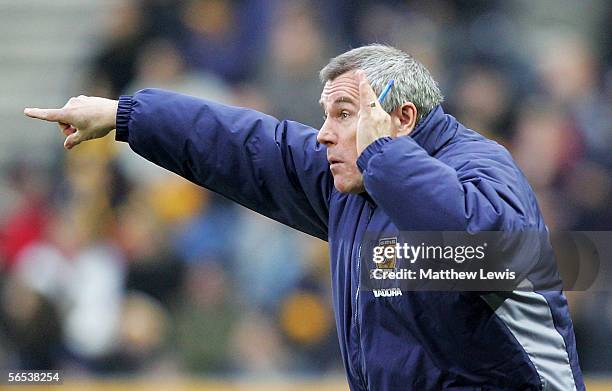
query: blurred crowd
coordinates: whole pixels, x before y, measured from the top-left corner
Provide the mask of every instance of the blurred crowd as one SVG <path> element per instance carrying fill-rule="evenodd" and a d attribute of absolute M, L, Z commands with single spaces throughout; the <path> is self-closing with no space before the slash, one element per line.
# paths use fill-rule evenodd
<path fill-rule="evenodd" d="M 41 369 L 58 367 L 74 375 L 177 373 L 266 376 L 282 373 L 318 374 L 342 372 L 331 306 L 327 244 L 270 221 L 149 163 L 109 137 L 65 153 L 58 148 L 57 163 L 48 167 L 17 160 L 5 169 L 12 204 L 0 218 L 0 367 Z M 83 94 L 116 98 L 145 87 L 159 87 L 258 110 L 318 127 L 321 122 L 319 69 L 333 56 L 364 43 L 389 43 L 412 54 L 430 69 L 445 94 L 444 109 L 465 124 L 506 146 L 530 180 L 550 230 L 612 230 L 612 44 L 612 8 L 602 1 L 583 7 L 567 0 L 561 2 L 436 0 L 432 1 L 264 0 L 120 1 L 107 17 L 107 29 L 96 55 L 90 59 Z M 609 294 L 568 292 L 584 371 L 612 374 L 612 298 Z"/>

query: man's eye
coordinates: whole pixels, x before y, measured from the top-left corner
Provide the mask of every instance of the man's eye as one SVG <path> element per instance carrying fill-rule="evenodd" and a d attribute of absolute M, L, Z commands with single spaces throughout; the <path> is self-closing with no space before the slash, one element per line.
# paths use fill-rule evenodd
<path fill-rule="evenodd" d="M 328 116 L 327 113 L 324 113 L 322 117 L 324 122 L 325 121 L 326 121 Z"/>
<path fill-rule="evenodd" d="M 342 111 L 340 114 L 340 116 L 342 119 L 346 119 L 350 117 L 350 113 L 346 111 Z"/>

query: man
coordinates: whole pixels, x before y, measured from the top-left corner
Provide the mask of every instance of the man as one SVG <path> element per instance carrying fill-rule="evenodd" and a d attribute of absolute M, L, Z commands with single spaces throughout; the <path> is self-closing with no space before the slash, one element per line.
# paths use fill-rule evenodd
<path fill-rule="evenodd" d="M 293 121 L 280 121 L 261 113 L 159 90 L 143 90 L 115 101 L 91 97 L 72 98 L 62 109 L 25 109 L 26 116 L 57 122 L 66 135 L 65 147 L 69 149 L 88 139 L 102 137 L 116 127 L 116 140 L 127 141 L 135 152 L 157 164 L 260 213 L 329 242 L 330 247 L 334 309 L 342 356 L 351 390 L 584 390 L 566 299 L 560 291 L 488 293 L 448 291 L 412 291 L 390 297 L 377 297 L 372 290 L 361 289 L 360 269 L 369 258 L 360 251 L 366 232 L 433 231 L 481 231 L 546 230 L 531 188 L 505 148 L 464 127 L 441 109 L 442 95 L 428 71 L 412 57 L 390 46 L 374 45 L 354 49 L 335 58 L 320 72 L 324 86 L 320 101 L 326 117 L 320 132 Z M 375 95 L 392 78 L 396 83 L 381 107 Z"/>

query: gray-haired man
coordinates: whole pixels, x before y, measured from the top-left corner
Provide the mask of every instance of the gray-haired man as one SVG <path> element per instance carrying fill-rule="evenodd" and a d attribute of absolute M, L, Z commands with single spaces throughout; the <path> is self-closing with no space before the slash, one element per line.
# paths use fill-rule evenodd
<path fill-rule="evenodd" d="M 70 148 L 85 140 L 104 136 L 116 126 L 116 140 L 127 141 L 134 151 L 153 162 L 267 216 L 329 242 L 330 248 L 334 310 L 342 355 L 351 390 L 584 390 L 566 299 L 560 291 L 487 293 L 451 291 L 394 291 L 378 294 L 362 287 L 362 271 L 373 260 L 361 249 L 366 232 L 397 236 L 402 231 L 495 231 L 546 230 L 531 188 L 505 148 L 464 127 L 441 109 L 442 96 L 428 71 L 409 55 L 388 46 L 374 45 L 354 49 L 335 58 L 320 73 L 325 84 L 320 100 L 326 119 L 320 131 L 295 122 L 281 121 L 261 113 L 159 90 L 146 89 L 116 101 L 86 97 L 73 98 L 61 109 L 26 109 L 27 116 L 58 122 L 66 135 L 65 147 Z M 390 78 L 397 84 L 381 108 L 375 96 Z"/>

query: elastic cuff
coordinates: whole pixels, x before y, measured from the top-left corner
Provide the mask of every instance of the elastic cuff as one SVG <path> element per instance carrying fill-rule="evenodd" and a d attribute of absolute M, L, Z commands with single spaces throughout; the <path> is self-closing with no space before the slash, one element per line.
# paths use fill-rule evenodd
<path fill-rule="evenodd" d="M 128 95 L 124 95 L 119 98 L 117 114 L 116 115 L 116 127 L 115 140 L 118 141 L 127 142 L 128 140 L 129 132 L 128 125 L 131 114 L 132 108 L 133 103 L 132 96 Z"/>
<path fill-rule="evenodd" d="M 393 140 L 391 137 L 384 137 L 377 139 L 365 148 L 360 155 L 357 160 L 357 165 L 362 174 L 365 170 L 370 159 L 375 154 L 380 152 L 383 146 L 387 143 Z"/>

